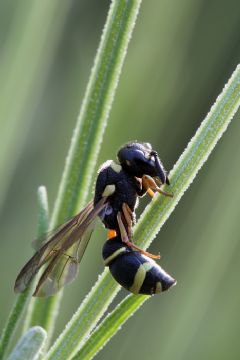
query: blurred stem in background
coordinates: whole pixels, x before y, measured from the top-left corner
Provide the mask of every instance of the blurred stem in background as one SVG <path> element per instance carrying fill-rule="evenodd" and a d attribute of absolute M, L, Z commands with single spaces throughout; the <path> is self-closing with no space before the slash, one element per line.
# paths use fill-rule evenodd
<path fill-rule="evenodd" d="M 5 327 L 2 332 L 0 340 L 0 359 L 3 359 L 14 336 L 21 317 L 25 309 L 25 307 L 31 296 L 35 285 L 36 285 L 36 278 L 30 286 L 21 294 L 17 298 L 10 313 Z M 49 224 L 48 202 L 46 189 L 44 186 L 40 186 L 37 193 L 38 197 L 38 206 L 39 210 L 38 223 L 37 235 L 39 240 L 37 245 L 41 246 L 40 239 L 43 240 L 43 236 L 47 232 Z M 28 305 L 25 320 L 25 324 L 32 315 L 33 310 L 31 305 Z M 42 333 L 40 330 L 40 338 Z M 32 331 L 33 338 L 35 336 Z M 44 339 L 47 338 L 45 334 Z"/>
<path fill-rule="evenodd" d="M 1 48 L 0 71 L 1 85 L 0 92 L 1 145 L 0 162 L 1 183 L 0 184 L 0 211 L 2 206 L 10 184 L 11 177 L 20 158 L 23 145 L 29 135 L 30 128 L 33 121 L 33 115 L 40 99 L 49 73 L 64 26 L 70 6 L 70 2 L 59 2 L 55 0 L 32 1 L 27 0 L 23 2 L 18 2 L 14 4 L 13 15 L 10 29 L 2 49 Z"/>
<path fill-rule="evenodd" d="M 47 334 L 45 330 L 40 327 L 36 326 L 37 327 L 30 328 L 19 340 L 15 347 L 11 353 L 8 358 L 8 360 L 24 360 L 22 359 L 28 360 L 32 359 L 36 360 L 40 358 L 42 354 L 43 347 L 47 337 Z"/>

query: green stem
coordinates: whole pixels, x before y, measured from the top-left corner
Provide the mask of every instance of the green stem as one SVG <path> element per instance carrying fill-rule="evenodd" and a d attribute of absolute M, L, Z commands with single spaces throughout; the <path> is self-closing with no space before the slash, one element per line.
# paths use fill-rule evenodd
<path fill-rule="evenodd" d="M 47 82 L 49 72 L 56 54 L 58 46 L 71 4 L 67 1 L 60 2 L 57 0 L 43 0 L 41 1 L 23 1 L 15 3 L 14 10 L 11 15 L 11 25 L 5 35 L 1 50 L 1 58 L 0 77 L 1 81 L 0 94 L 0 118 L 8 121 L 1 121 L 1 141 L 0 164 L 1 181 L 0 204 L 1 209 L 17 164 L 29 135 L 30 128 L 35 115 L 36 107 L 39 103 Z M 11 157 L 11 161 L 7 160 Z"/>
<path fill-rule="evenodd" d="M 137 243 L 144 247 L 148 247 L 163 225 L 171 214 L 181 198 L 192 182 L 201 168 L 204 164 L 213 150 L 219 140 L 227 128 L 238 109 L 240 104 L 240 64 L 236 69 L 218 97 L 206 117 L 201 124 L 196 133 L 176 163 L 170 174 L 171 188 L 174 194 L 174 198 L 170 200 L 166 197 L 156 196 L 151 203 L 146 209 L 140 218 L 136 227 L 135 236 Z"/>
<path fill-rule="evenodd" d="M 229 81 L 226 85 L 207 116 L 175 165 L 170 177 L 171 183 L 171 189 L 175 195 L 173 199 L 160 196 L 156 196 L 151 203 L 145 210 L 135 228 L 134 236 L 140 245 L 147 248 L 172 212 L 182 196 L 197 174 L 199 170 L 203 165 L 226 129 L 240 105 L 240 66 L 238 66 Z M 60 360 L 66 358 L 66 356 L 75 355 L 77 349 L 81 348 L 91 332 L 117 293 L 119 286 L 114 282 L 109 273 L 106 269 L 93 288 L 70 321 L 67 326 L 48 353 L 46 359 L 50 360 Z"/>
<path fill-rule="evenodd" d="M 0 341 L 0 359 L 4 358 L 7 351 L 10 343 L 16 330 L 16 328 L 23 313 L 26 304 L 29 299 L 31 292 L 31 287 L 30 287 L 23 293 L 19 295 L 13 307 L 7 320 L 6 326 L 3 330 Z"/>
<path fill-rule="evenodd" d="M 35 298 L 31 298 L 28 308 L 23 327 L 23 334 L 28 329 L 41 323 L 41 326 L 46 329 L 48 328 L 48 324 L 41 321 L 43 317 L 43 314 L 46 314 L 46 302 L 41 299 Z M 38 196 L 40 209 L 39 212 L 38 229 L 39 239 L 37 239 L 36 247 L 40 249 L 42 239 L 41 235 L 46 234 L 49 226 L 49 215 L 47 195 L 45 187 L 40 186 L 38 190 Z M 31 293 L 36 284 L 37 278 L 31 287 Z"/>
<path fill-rule="evenodd" d="M 55 206 L 51 223 L 51 228 L 55 227 L 73 215 L 79 208 L 79 204 L 83 208 L 91 182 L 92 176 L 95 170 L 96 163 L 108 117 L 116 90 L 126 53 L 140 5 L 141 0 L 113 0 L 110 8 L 97 53 L 81 109 L 73 135 L 62 178 Z M 62 291 L 58 295 L 41 301 L 45 303 L 44 308 L 44 312 L 40 316 L 38 324 L 45 328 L 48 332 L 48 342 L 53 329 L 55 320 L 62 296 Z M 36 302 L 34 312 L 39 314 L 42 306 L 38 306 L 39 302 Z"/>
<path fill-rule="evenodd" d="M 80 209 L 79 208 L 85 202 L 96 164 L 105 128 L 116 90 L 129 42 L 135 23 L 141 0 L 113 0 L 108 15 L 92 70 L 91 74 L 72 139 L 71 144 L 57 198 L 52 221 L 54 225 L 62 223 Z"/>
<path fill-rule="evenodd" d="M 25 306 L 29 299 L 31 295 L 34 286 L 34 282 L 25 292 L 19 295 L 11 311 L 5 327 L 2 333 L 0 341 L 0 359 L 3 359 L 10 343 L 11 339 L 12 339 L 19 321 L 23 313 Z M 39 237 L 45 233 L 48 226 L 48 210 L 47 193 L 45 187 L 41 186 L 38 190 L 38 200 L 39 210 L 38 229 L 37 233 Z M 30 307 L 28 312 L 32 312 L 31 311 Z"/>
<path fill-rule="evenodd" d="M 128 295 L 111 313 L 107 315 L 105 319 L 101 323 L 94 331 L 78 353 L 70 360 L 89 360 L 93 358 L 101 349 L 115 334 L 122 326 L 128 319 L 131 316 L 139 309 L 139 307 L 150 297 L 146 295 Z"/>

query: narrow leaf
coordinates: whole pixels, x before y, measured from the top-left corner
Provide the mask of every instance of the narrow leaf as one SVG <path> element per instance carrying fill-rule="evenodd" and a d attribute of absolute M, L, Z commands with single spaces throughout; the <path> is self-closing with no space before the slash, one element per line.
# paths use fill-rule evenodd
<path fill-rule="evenodd" d="M 177 204 L 196 176 L 198 172 L 204 164 L 227 128 L 239 108 L 240 102 L 240 64 L 236 69 L 218 97 L 206 117 L 201 124 L 197 131 L 176 163 L 170 174 L 171 189 L 174 194 L 174 198 L 170 200 L 166 197 L 156 196 L 151 203 L 146 209 L 139 220 L 135 230 L 135 234 L 136 242 L 145 248 L 148 247 L 163 225 L 173 211 Z"/>
<path fill-rule="evenodd" d="M 47 336 L 47 334 L 45 330 L 40 327 L 37 327 L 37 326 L 30 329 L 21 337 L 16 346 L 12 352 L 9 356 L 7 360 L 36 360 L 40 357 L 41 353 L 41 349 L 42 349 Z"/>
<path fill-rule="evenodd" d="M 96 163 L 108 117 L 112 104 L 130 39 L 133 31 L 141 0 L 113 0 L 108 15 L 92 70 L 91 74 L 75 129 L 74 130 L 71 143 L 58 193 L 50 228 L 55 227 L 60 224 L 73 215 L 79 210 L 79 205 L 84 206 L 89 188 L 91 183 L 92 176 L 95 170 Z M 48 332 L 48 342 L 50 338 L 62 296 L 62 291 L 57 295 L 45 300 L 45 318 L 40 323 Z M 38 308 L 35 313 L 39 313 Z"/>
<path fill-rule="evenodd" d="M 93 332 L 79 352 L 71 360 L 89 360 L 93 358 L 102 348 L 110 340 L 128 319 L 131 316 L 139 309 L 139 307 L 150 297 L 146 295 L 128 295 L 111 313 L 107 315 L 101 323 Z"/>
<path fill-rule="evenodd" d="M 49 214 L 47 194 L 46 188 L 43 186 L 38 187 L 38 203 L 39 207 L 38 224 L 38 235 L 39 237 L 35 245 L 38 249 L 41 245 L 42 240 L 41 236 L 47 232 L 49 225 Z M 32 298 L 29 304 L 26 315 L 23 327 L 23 333 L 28 329 L 33 326 L 41 324 L 41 325 L 45 325 L 43 318 L 46 319 L 46 315 L 47 315 L 45 307 L 45 302 L 41 301 L 42 300 L 36 298 Z M 31 286 L 31 295 L 34 289 L 37 282 L 37 278 Z"/>
<path fill-rule="evenodd" d="M 20 319 L 24 311 L 26 303 L 28 302 L 33 290 L 34 282 L 25 292 L 19 295 L 11 311 L 5 327 L 3 330 L 0 341 L 0 360 L 4 357 L 11 340 L 12 339 Z M 48 227 L 48 209 L 47 192 L 44 186 L 39 187 L 37 195 L 38 195 L 39 214 L 38 225 L 38 231 L 37 236 L 40 237 L 45 233 Z M 27 316 L 24 324 L 28 323 L 28 320 L 31 313 L 31 306 L 28 310 Z M 29 327 L 28 325 L 25 325 L 25 329 Z"/>

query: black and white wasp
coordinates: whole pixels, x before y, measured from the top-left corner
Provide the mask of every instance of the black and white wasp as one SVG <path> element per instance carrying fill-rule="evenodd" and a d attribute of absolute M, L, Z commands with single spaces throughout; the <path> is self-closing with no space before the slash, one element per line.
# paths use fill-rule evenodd
<path fill-rule="evenodd" d="M 54 294 L 62 287 L 73 280 L 77 275 L 78 267 L 89 241 L 96 220 L 99 216 L 101 221 L 108 230 L 108 239 L 103 249 L 103 258 L 116 280 L 130 291 L 134 293 L 142 293 L 151 294 L 163 291 L 177 282 L 158 266 L 152 258 L 160 258 L 141 249 L 134 244 L 132 238 L 132 228 L 135 222 L 135 209 L 139 198 L 147 193 L 151 196 L 158 192 L 166 196 L 172 196 L 172 194 L 162 191 L 160 186 L 165 184 L 169 185 L 169 179 L 156 151 L 154 151 L 149 143 L 131 142 L 121 147 L 117 154 L 117 162 L 109 160 L 100 167 L 96 182 L 94 199 L 84 209 L 53 232 L 48 235 L 44 244 L 26 264 L 19 273 L 15 283 L 15 292 L 23 292 L 29 285 L 35 275 L 44 264 L 45 268 L 38 282 L 33 296 L 50 296 Z M 127 286 L 126 274 L 128 274 L 131 286 Z M 142 270 L 142 276 L 138 275 Z"/>

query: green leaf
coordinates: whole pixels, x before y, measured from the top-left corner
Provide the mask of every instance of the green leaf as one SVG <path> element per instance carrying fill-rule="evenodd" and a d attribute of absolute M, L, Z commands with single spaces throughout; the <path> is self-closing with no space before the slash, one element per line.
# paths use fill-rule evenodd
<path fill-rule="evenodd" d="M 23 150 L 24 144 L 29 134 L 29 128 L 31 127 L 37 105 L 46 85 L 48 74 L 55 56 L 68 13 L 71 6 L 70 2 L 64 2 L 43 0 L 41 1 L 23 1 L 15 4 L 11 19 L 11 25 L 8 32 L 4 36 L 5 41 L 2 43 L 0 76 L 1 80 L 0 95 L 0 117 L 7 120 L 1 122 L 1 139 L 0 168 L 1 178 L 0 209 L 2 206 L 19 158 Z M 1 9 L 4 13 L 5 6 Z"/>
<path fill-rule="evenodd" d="M 162 226 L 171 214 L 181 198 L 192 182 L 201 168 L 204 164 L 227 128 L 239 108 L 240 102 L 240 65 L 238 65 L 228 82 L 225 86 L 212 107 L 195 134 L 178 160 L 170 174 L 171 190 L 174 194 L 174 198 L 170 200 L 166 197 L 156 196 L 151 203 L 146 209 L 140 218 L 136 227 L 134 235 L 137 243 L 144 247 L 148 247 Z"/>
<path fill-rule="evenodd" d="M 0 358 L 2 359 L 6 352 L 12 338 L 15 332 L 17 326 L 25 309 L 25 306 L 29 299 L 32 293 L 34 286 L 35 282 L 33 282 L 29 288 L 24 291 L 24 293 L 20 294 L 17 299 L 11 311 L 9 316 L 5 327 L 3 330 L 0 341 Z M 47 192 L 45 186 L 39 187 L 37 195 L 38 195 L 39 214 L 38 225 L 38 237 L 41 237 L 46 231 L 48 227 L 48 209 Z M 31 307 L 29 307 L 27 316 L 25 321 L 27 321 L 31 313 Z"/>
<path fill-rule="evenodd" d="M 112 104 L 122 68 L 130 38 L 133 31 L 141 0 L 123 0 L 117 1 L 113 0 L 111 5 L 101 39 L 79 116 L 76 126 L 74 130 L 58 194 L 50 227 L 52 228 L 63 222 L 70 217 L 79 209 L 79 205 L 84 205 L 94 171 L 108 117 Z M 62 291 L 55 296 L 41 301 L 45 303 L 42 319 L 39 324 L 48 331 L 48 342 L 51 336 L 62 296 Z M 35 313 L 40 313 L 41 306 L 36 305 Z"/>
<path fill-rule="evenodd" d="M 129 43 L 135 23 L 141 0 L 113 0 L 108 15 L 94 63 L 75 129 L 74 130 L 68 155 L 67 157 L 64 171 L 57 198 L 52 221 L 55 226 L 62 223 L 80 209 L 79 205 L 82 207 L 86 199 L 94 172 L 107 121 L 112 104 Z"/>
<path fill-rule="evenodd" d="M 121 329 L 122 325 L 127 321 L 129 317 L 133 315 L 139 308 L 150 296 L 144 295 L 129 295 L 109 314 L 108 314 L 98 327 L 94 331 L 78 353 L 71 360 L 89 360 L 93 358 L 111 338 L 111 337 L 115 335 L 117 331 Z"/>
<path fill-rule="evenodd" d="M 36 360 L 40 357 L 43 346 L 46 339 L 47 335 L 46 331 L 40 327 L 36 326 L 37 327 L 30 328 L 20 339 L 12 352 L 9 356 L 7 360 Z"/>
<path fill-rule="evenodd" d="M 46 189 L 43 185 L 38 188 L 38 203 L 39 207 L 38 224 L 38 235 L 39 237 L 36 242 L 36 246 L 38 249 L 41 245 L 42 239 L 42 235 L 46 234 L 49 226 L 49 214 L 47 194 Z M 45 310 L 46 303 L 37 298 L 31 298 L 31 300 L 29 303 L 26 316 L 24 322 L 23 328 L 23 332 L 24 332 L 31 327 L 41 324 L 45 325 L 44 320 L 45 322 L 46 316 L 46 308 Z M 31 294 L 32 294 L 38 279 L 35 280 L 31 286 Z"/>

